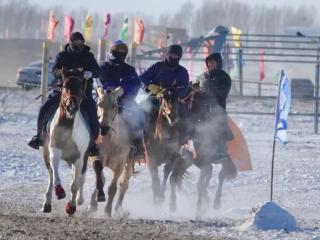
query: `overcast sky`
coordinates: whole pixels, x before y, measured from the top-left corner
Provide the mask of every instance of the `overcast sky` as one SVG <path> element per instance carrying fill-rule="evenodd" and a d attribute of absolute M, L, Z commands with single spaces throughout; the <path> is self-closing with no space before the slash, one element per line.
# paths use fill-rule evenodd
<path fill-rule="evenodd" d="M 28 0 L 32 3 L 38 4 L 44 7 L 49 7 L 55 5 L 60 5 L 64 6 L 67 10 L 78 8 L 85 8 L 93 12 L 98 12 L 102 13 L 109 12 L 113 13 L 116 12 L 131 12 L 142 11 L 151 15 L 158 15 L 165 12 L 169 13 L 173 13 L 177 11 L 183 3 L 188 2 L 188 0 Z M 302 5 L 312 5 L 316 7 L 319 12 L 320 10 L 320 0 L 237 0 L 243 2 L 250 4 L 264 4 L 270 6 L 274 5 L 283 6 L 289 4 L 294 7 L 298 7 Z M 197 7 L 201 6 L 204 0 L 193 0 L 192 3 Z M 5 3 L 11 0 L 4 0 Z"/>

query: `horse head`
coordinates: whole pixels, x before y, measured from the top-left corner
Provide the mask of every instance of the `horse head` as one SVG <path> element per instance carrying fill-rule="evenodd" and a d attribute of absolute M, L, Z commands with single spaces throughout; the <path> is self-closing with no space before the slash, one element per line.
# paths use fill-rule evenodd
<path fill-rule="evenodd" d="M 66 117 L 69 119 L 73 119 L 74 118 L 77 111 L 79 110 L 82 98 L 83 98 L 83 85 L 85 80 L 84 79 L 84 73 L 83 68 L 77 68 L 75 69 L 62 69 L 62 74 L 63 82 L 61 99 L 60 104 Z"/>
<path fill-rule="evenodd" d="M 97 88 L 98 100 L 98 113 L 101 131 L 101 135 L 106 135 L 108 129 L 112 124 L 119 110 L 118 100 L 123 94 L 123 89 L 120 87 L 116 87 L 118 88 L 105 90 L 101 88 Z"/>
<path fill-rule="evenodd" d="M 157 95 L 160 103 L 159 112 L 159 116 L 161 116 L 165 118 L 168 122 L 169 126 L 174 126 L 179 120 L 179 97 L 177 93 L 176 84 L 174 82 L 173 85 L 169 87 L 159 90 L 158 94 Z"/>

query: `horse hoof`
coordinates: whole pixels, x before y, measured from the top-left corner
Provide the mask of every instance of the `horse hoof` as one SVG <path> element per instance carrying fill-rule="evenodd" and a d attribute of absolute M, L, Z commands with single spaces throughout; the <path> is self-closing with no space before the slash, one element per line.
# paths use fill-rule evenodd
<path fill-rule="evenodd" d="M 219 200 L 215 200 L 214 203 L 214 209 L 219 209 L 221 206 L 221 202 Z"/>
<path fill-rule="evenodd" d="M 170 211 L 172 212 L 176 212 L 176 204 L 175 203 L 171 203 L 170 206 Z"/>
<path fill-rule="evenodd" d="M 109 217 L 113 216 L 112 215 L 112 207 L 108 207 L 108 206 L 105 208 L 105 212 L 108 216 Z"/>
<path fill-rule="evenodd" d="M 50 213 L 52 211 L 51 204 L 44 204 L 43 209 L 42 208 L 43 213 Z"/>
<path fill-rule="evenodd" d="M 98 206 L 96 205 L 90 205 L 88 209 L 89 212 L 96 212 L 98 210 Z"/>
<path fill-rule="evenodd" d="M 99 193 L 98 193 L 96 197 L 96 201 L 99 202 L 105 202 L 106 200 L 105 193 L 103 192 Z"/>
<path fill-rule="evenodd" d="M 77 201 L 77 203 L 79 206 L 83 204 L 84 203 L 84 199 L 82 198 L 78 198 Z"/>
<path fill-rule="evenodd" d="M 73 215 L 76 211 L 76 206 L 72 207 L 70 202 L 68 202 L 66 206 L 66 213 L 69 215 Z"/>
<path fill-rule="evenodd" d="M 57 185 L 56 187 L 55 185 L 55 193 L 57 197 L 58 200 L 62 199 L 66 197 L 66 195 L 65 191 L 61 185 Z"/>

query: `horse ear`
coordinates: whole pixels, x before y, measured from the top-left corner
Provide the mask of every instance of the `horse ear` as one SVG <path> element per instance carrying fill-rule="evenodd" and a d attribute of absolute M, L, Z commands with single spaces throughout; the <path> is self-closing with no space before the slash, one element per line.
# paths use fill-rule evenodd
<path fill-rule="evenodd" d="M 114 91 L 115 94 L 117 98 L 121 97 L 124 93 L 124 92 L 123 88 L 119 86 L 120 87 L 117 87 Z"/>
<path fill-rule="evenodd" d="M 103 88 L 99 87 L 98 89 L 97 87 L 97 93 L 99 98 L 103 97 L 105 93 Z"/>

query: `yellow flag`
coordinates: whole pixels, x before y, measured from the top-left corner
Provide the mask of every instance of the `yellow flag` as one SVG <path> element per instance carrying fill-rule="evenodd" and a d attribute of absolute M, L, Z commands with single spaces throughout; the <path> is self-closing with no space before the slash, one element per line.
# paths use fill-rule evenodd
<path fill-rule="evenodd" d="M 93 33 L 93 20 L 92 16 L 88 15 L 86 18 L 84 25 L 84 35 L 86 42 L 91 42 Z"/>
<path fill-rule="evenodd" d="M 240 36 L 242 32 L 241 30 L 233 26 L 231 26 L 231 32 L 234 45 L 234 47 L 239 48 L 241 47 L 240 38 Z"/>

